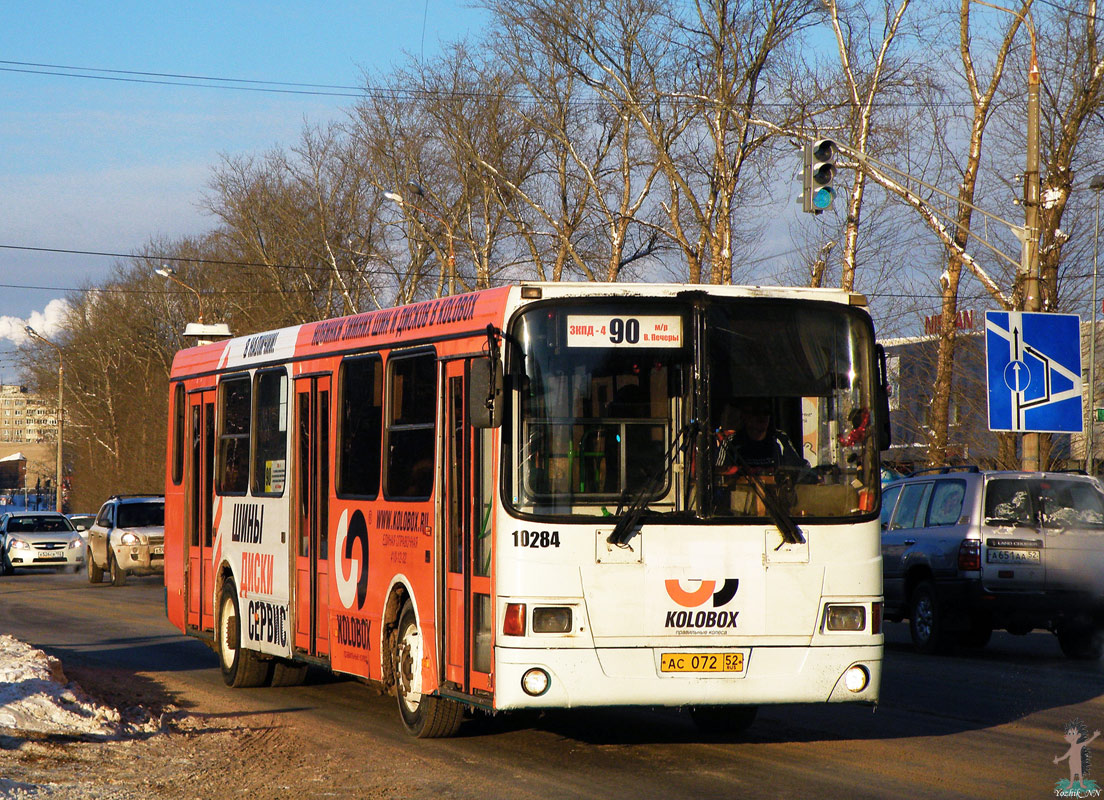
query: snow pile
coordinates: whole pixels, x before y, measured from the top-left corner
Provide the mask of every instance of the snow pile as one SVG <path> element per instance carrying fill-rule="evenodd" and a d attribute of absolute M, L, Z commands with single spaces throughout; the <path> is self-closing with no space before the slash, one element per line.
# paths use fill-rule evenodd
<path fill-rule="evenodd" d="M 126 731 L 134 731 L 136 727 L 157 729 L 158 725 L 150 720 L 139 726 L 124 722 L 118 710 L 99 703 L 86 695 L 78 684 L 67 682 L 60 661 L 8 635 L 0 635 L 0 732 L 78 735 L 114 737 Z"/>

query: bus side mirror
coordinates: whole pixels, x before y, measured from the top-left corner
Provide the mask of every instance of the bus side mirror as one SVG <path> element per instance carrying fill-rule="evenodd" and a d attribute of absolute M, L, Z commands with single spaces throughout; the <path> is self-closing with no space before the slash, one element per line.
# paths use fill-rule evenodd
<path fill-rule="evenodd" d="M 878 422 L 876 430 L 878 450 L 883 451 L 888 450 L 891 444 L 891 430 L 888 375 L 884 348 L 880 345 L 876 345 L 877 375 L 877 414 Z"/>
<path fill-rule="evenodd" d="M 468 398 L 469 422 L 474 428 L 498 428 L 502 421 L 502 391 L 503 377 L 502 366 L 499 360 L 486 357 L 472 358 L 470 370 Z"/>

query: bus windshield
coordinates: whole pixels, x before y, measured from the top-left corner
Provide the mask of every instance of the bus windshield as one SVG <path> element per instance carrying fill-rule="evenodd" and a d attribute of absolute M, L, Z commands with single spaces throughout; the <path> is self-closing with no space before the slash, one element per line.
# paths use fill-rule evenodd
<path fill-rule="evenodd" d="M 772 507 L 796 518 L 849 518 L 868 514 L 876 505 L 878 486 L 876 439 L 871 414 L 873 396 L 872 337 L 870 323 L 861 313 L 841 305 L 760 298 L 698 298 L 693 301 L 640 299 L 536 306 L 520 314 L 511 329 L 516 348 L 510 496 L 517 511 L 537 515 L 608 517 L 646 491 L 648 513 L 682 515 L 688 519 L 770 519 Z"/>

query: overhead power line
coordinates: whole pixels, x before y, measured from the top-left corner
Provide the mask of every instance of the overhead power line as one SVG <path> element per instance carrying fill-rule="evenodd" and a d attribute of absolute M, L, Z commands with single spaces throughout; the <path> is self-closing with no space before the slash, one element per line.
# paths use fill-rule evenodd
<path fill-rule="evenodd" d="M 351 98 L 361 99 L 373 96 L 382 96 L 394 99 L 407 99 L 445 97 L 477 99 L 505 99 L 520 103 L 543 103 L 543 98 L 522 92 L 497 92 L 461 91 L 445 88 L 440 89 L 388 87 L 370 84 L 359 86 L 251 79 L 91 67 L 0 60 L 0 72 L 18 73 L 114 82 L 309 96 Z M 941 107 L 953 108 L 969 106 L 969 101 L 894 102 L 887 99 L 879 104 L 884 107 L 908 108 Z M 566 102 L 573 107 L 605 107 L 609 103 L 599 98 L 572 97 Z M 674 104 L 691 104 L 699 101 L 676 95 L 667 95 L 663 101 Z M 789 103 L 760 101 L 755 106 L 765 109 L 788 109 Z"/>

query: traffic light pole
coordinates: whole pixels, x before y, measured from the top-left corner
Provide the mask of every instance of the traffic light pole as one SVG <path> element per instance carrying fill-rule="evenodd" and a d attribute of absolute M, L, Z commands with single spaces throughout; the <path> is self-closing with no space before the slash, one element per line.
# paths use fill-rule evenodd
<path fill-rule="evenodd" d="M 1040 268 L 1038 247 L 1040 232 L 1040 77 L 1036 56 L 1034 35 L 1032 30 L 1032 48 L 1028 87 L 1027 151 L 1024 190 L 1025 223 L 1022 253 L 1022 267 L 1025 278 L 1023 304 L 1023 311 L 1038 312 L 1043 309 L 1040 288 Z M 1035 472 L 1043 467 L 1040 461 L 1040 433 L 1029 432 L 1022 435 L 1022 469 Z"/>

